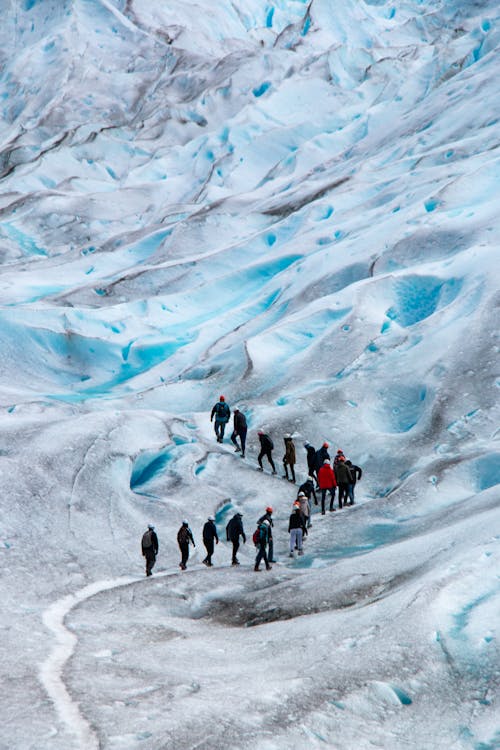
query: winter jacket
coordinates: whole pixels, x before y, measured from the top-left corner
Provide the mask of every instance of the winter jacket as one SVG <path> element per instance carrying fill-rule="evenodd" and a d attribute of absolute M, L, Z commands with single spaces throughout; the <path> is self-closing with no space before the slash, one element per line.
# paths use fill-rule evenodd
<path fill-rule="evenodd" d="M 283 463 L 284 463 L 290 466 L 294 466 L 296 462 L 296 455 L 295 446 L 291 438 L 284 438 L 285 448 L 285 454 L 283 458 Z"/>
<path fill-rule="evenodd" d="M 316 472 L 317 467 L 316 466 L 316 451 L 313 446 L 309 445 L 306 449 L 307 453 L 307 459 L 308 471 L 311 476 Z"/>
<path fill-rule="evenodd" d="M 359 466 L 355 465 L 350 461 L 346 461 L 347 466 L 350 468 L 352 476 L 352 484 L 356 484 L 356 481 L 361 479 L 362 475 L 362 470 Z"/>
<path fill-rule="evenodd" d="M 194 539 L 191 531 L 188 526 L 182 525 L 178 532 L 177 536 L 177 540 L 180 546 L 182 544 L 187 544 L 191 543 L 195 547 Z"/>
<path fill-rule="evenodd" d="M 305 525 L 304 518 L 299 508 L 293 512 L 290 516 L 289 520 L 288 533 L 293 529 L 301 528 L 305 534 L 307 534 L 307 530 Z"/>
<path fill-rule="evenodd" d="M 312 480 L 307 480 L 298 488 L 298 493 L 303 492 L 309 500 L 312 496 L 316 501 L 316 494 L 314 488 L 314 484 Z"/>
<path fill-rule="evenodd" d="M 244 543 L 246 543 L 246 536 L 243 529 L 243 526 L 240 514 L 236 514 L 228 523 L 226 527 L 226 537 L 228 541 L 237 542 L 241 534 Z"/>
<path fill-rule="evenodd" d="M 329 489 L 333 488 L 337 486 L 335 475 L 333 469 L 330 464 L 323 464 L 318 473 L 318 482 L 321 489 Z"/>
<path fill-rule="evenodd" d="M 213 521 L 207 521 L 204 526 L 202 533 L 203 537 L 203 541 L 211 542 L 215 539 L 217 542 L 219 541 L 215 524 Z"/>
<path fill-rule="evenodd" d="M 271 439 L 267 434 L 263 433 L 258 435 L 262 451 L 266 452 L 272 452 L 274 445 Z"/>
<path fill-rule="evenodd" d="M 215 421 L 217 422 L 228 423 L 231 413 L 228 404 L 223 401 L 220 401 L 213 406 L 211 414 L 211 422 L 215 415 Z"/>
<path fill-rule="evenodd" d="M 307 497 L 303 497 L 299 499 L 300 505 L 300 510 L 303 516 L 303 517 L 308 518 L 310 514 L 310 512 L 309 501 Z"/>
<path fill-rule="evenodd" d="M 327 448 L 321 447 L 316 453 L 316 472 L 323 466 L 325 460 L 330 458 Z"/>
<path fill-rule="evenodd" d="M 247 430 L 247 423 L 245 415 L 240 411 L 235 411 L 233 417 L 234 431 L 238 434 Z"/>
<path fill-rule="evenodd" d="M 141 543 L 142 553 L 144 557 L 146 551 L 152 548 L 155 554 L 158 554 L 159 545 L 158 540 L 157 533 L 153 530 L 149 530 L 144 533 Z"/>
<path fill-rule="evenodd" d="M 339 461 L 335 471 L 338 484 L 351 484 L 353 477 L 348 465 L 346 465 L 345 461 Z"/>

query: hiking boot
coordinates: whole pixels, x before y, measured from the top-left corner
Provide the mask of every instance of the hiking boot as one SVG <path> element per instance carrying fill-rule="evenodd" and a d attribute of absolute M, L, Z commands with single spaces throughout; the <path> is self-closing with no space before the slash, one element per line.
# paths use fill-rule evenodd
<path fill-rule="evenodd" d="M 290 558 L 294 558 L 294 553 L 292 552 L 290 552 L 289 555 Z"/>
<path fill-rule="evenodd" d="M 210 564 L 207 559 L 205 559 L 201 562 L 204 564 L 208 566 L 210 565 Z"/>
<path fill-rule="evenodd" d="M 187 566 L 185 564 L 181 563 L 180 562 L 179 566 L 181 569 L 182 570 L 186 570 Z"/>
<path fill-rule="evenodd" d="M 272 568 L 272 566 L 271 565 L 267 565 L 266 568 L 266 570 L 271 570 Z"/>
<path fill-rule="evenodd" d="M 277 472 L 275 471 L 277 470 L 273 470 L 272 473 L 274 475 L 276 475 Z"/>
<path fill-rule="evenodd" d="M 256 470 L 262 472 L 263 470 L 263 468 L 259 466 Z"/>
<path fill-rule="evenodd" d="M 299 557 L 300 556 L 303 556 L 304 553 L 302 549 L 301 548 L 298 552 Z"/>
<path fill-rule="evenodd" d="M 260 568 L 256 566 L 254 566 L 254 571 L 256 572 L 260 572 Z"/>
<path fill-rule="evenodd" d="M 237 566 L 241 564 L 240 563 L 238 560 L 233 560 L 232 563 L 233 566 Z"/>
<path fill-rule="evenodd" d="M 241 448 L 237 446 L 236 448 L 235 446 L 235 452 L 241 452 Z"/>

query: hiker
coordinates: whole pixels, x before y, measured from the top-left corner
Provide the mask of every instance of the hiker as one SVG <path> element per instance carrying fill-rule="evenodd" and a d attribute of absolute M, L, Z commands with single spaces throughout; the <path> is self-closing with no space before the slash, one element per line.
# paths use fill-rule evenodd
<path fill-rule="evenodd" d="M 285 474 L 283 477 L 284 478 L 295 483 L 295 473 L 294 468 L 296 461 L 296 455 L 295 446 L 291 435 L 287 433 L 284 437 L 285 449 L 285 453 L 283 457 L 283 462 Z M 288 473 L 288 469 L 290 466 L 291 478 L 289 478 Z"/>
<path fill-rule="evenodd" d="M 314 500 L 314 504 L 317 505 L 318 503 L 316 494 L 314 486 L 314 480 L 312 475 L 307 477 L 305 482 L 299 486 L 298 493 L 304 493 L 308 499 L 311 507 L 311 496 Z"/>
<path fill-rule="evenodd" d="M 295 548 L 297 548 L 299 556 L 303 555 L 303 536 L 307 534 L 307 530 L 301 510 L 300 505 L 294 505 L 294 509 L 290 516 L 288 530 L 290 534 L 290 549 L 289 556 L 293 558 Z"/>
<path fill-rule="evenodd" d="M 213 406 L 211 414 L 211 423 L 215 415 L 214 429 L 219 443 L 223 442 L 225 427 L 230 417 L 230 409 L 228 405 L 225 401 L 225 397 L 221 395 L 218 402 Z"/>
<path fill-rule="evenodd" d="M 265 519 L 258 527 L 258 530 L 257 553 L 255 561 L 254 571 L 260 571 L 259 565 L 263 558 L 267 571 L 271 569 L 267 552 L 267 548 L 270 530 L 270 524 L 269 519 Z"/>
<path fill-rule="evenodd" d="M 152 568 L 154 567 L 159 547 L 158 538 L 153 525 L 148 524 L 148 529 L 143 533 L 141 544 L 142 554 L 146 561 L 146 568 L 145 572 L 148 577 L 152 575 Z"/>
<path fill-rule="evenodd" d="M 362 470 L 359 466 L 352 464 L 351 460 L 346 460 L 346 463 L 349 467 L 351 471 L 352 481 L 348 486 L 348 495 L 350 502 L 347 504 L 352 505 L 354 504 L 354 490 L 357 480 L 360 480 L 362 476 Z"/>
<path fill-rule="evenodd" d="M 310 501 L 307 496 L 304 492 L 299 492 L 297 498 L 302 515 L 307 529 L 311 527 L 311 523 L 310 518 L 311 510 Z"/>
<path fill-rule="evenodd" d="M 303 445 L 306 450 L 307 458 L 308 474 L 314 478 L 316 478 L 317 469 L 316 468 L 316 451 L 314 447 L 307 441 Z"/>
<path fill-rule="evenodd" d="M 235 446 L 235 452 L 240 452 L 243 459 L 245 456 L 245 452 L 247 428 L 246 416 L 239 409 L 235 409 L 233 415 L 233 431 L 231 435 L 231 440 Z M 237 438 L 239 436 L 241 445 L 238 445 Z"/>
<path fill-rule="evenodd" d="M 243 528 L 242 519 L 242 513 L 237 512 L 229 522 L 226 527 L 226 536 L 227 540 L 232 542 L 232 565 L 235 566 L 240 564 L 236 556 L 240 545 L 239 538 L 242 537 L 244 543 L 246 543 L 246 536 Z"/>
<path fill-rule="evenodd" d="M 324 442 L 321 448 L 316 451 L 316 459 L 315 463 L 316 471 L 317 476 L 319 471 L 326 460 L 330 460 L 330 456 L 328 450 L 329 444 L 326 442 Z"/>
<path fill-rule="evenodd" d="M 209 516 L 206 523 L 204 525 L 202 533 L 203 541 L 205 547 L 207 551 L 207 556 L 202 562 L 208 567 L 212 567 L 212 563 L 211 559 L 214 552 L 214 540 L 217 545 L 219 542 L 214 516 Z"/>
<path fill-rule="evenodd" d="M 189 556 L 189 545 L 190 543 L 195 547 L 194 539 L 187 520 L 183 520 L 182 525 L 178 531 L 177 538 L 178 543 L 181 553 L 181 561 L 179 566 L 182 570 L 186 570 Z"/>
<path fill-rule="evenodd" d="M 351 471 L 349 467 L 346 463 L 346 459 L 342 453 L 339 457 L 337 466 L 335 470 L 336 479 L 339 491 L 338 497 L 339 509 L 342 509 L 343 502 L 347 504 L 349 484 L 352 484 L 353 479 Z"/>
<path fill-rule="evenodd" d="M 330 463 L 330 459 L 325 459 L 323 465 L 318 472 L 318 481 L 321 492 L 321 512 L 323 516 L 325 513 L 325 501 L 327 490 L 330 494 L 330 512 L 335 510 L 333 506 L 335 496 L 336 480 L 335 475 Z"/>
<path fill-rule="evenodd" d="M 273 509 L 271 506 L 267 506 L 265 510 L 265 514 L 259 518 L 257 522 L 258 527 L 266 518 L 269 522 L 268 547 L 268 559 L 269 563 L 277 562 L 274 558 L 273 535 L 272 531 L 274 526 L 272 517 Z"/>
<path fill-rule="evenodd" d="M 345 461 L 345 456 L 342 450 L 338 449 L 335 456 L 333 465 L 334 471 L 335 471 L 342 457 Z"/>
<path fill-rule="evenodd" d="M 276 470 L 274 462 L 272 458 L 272 451 L 274 448 L 273 442 L 269 436 L 263 430 L 259 430 L 258 433 L 261 449 L 258 458 L 259 467 L 258 468 L 259 471 L 263 471 L 263 467 L 262 460 L 264 456 L 266 456 L 271 466 L 273 474 L 276 474 Z"/>

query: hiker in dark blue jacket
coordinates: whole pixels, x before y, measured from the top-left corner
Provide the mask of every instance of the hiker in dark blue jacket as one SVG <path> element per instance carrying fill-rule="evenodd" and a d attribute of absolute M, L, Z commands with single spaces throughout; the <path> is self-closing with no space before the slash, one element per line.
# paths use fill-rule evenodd
<path fill-rule="evenodd" d="M 263 559 L 267 570 L 270 570 L 272 566 L 269 563 L 267 552 L 267 547 L 269 539 L 270 527 L 270 523 L 268 519 L 265 519 L 259 526 L 259 537 L 257 547 L 257 554 L 254 569 L 256 572 L 260 570 L 259 566 L 262 559 Z"/>
<path fill-rule="evenodd" d="M 240 535 L 243 540 L 243 543 L 246 543 L 246 536 L 243 527 L 241 512 L 237 512 L 229 522 L 226 527 L 226 536 L 227 540 L 232 542 L 232 565 L 236 566 L 240 564 L 236 556 L 240 545 Z"/>
<path fill-rule="evenodd" d="M 152 576 L 152 568 L 154 567 L 159 547 L 158 538 L 153 525 L 149 524 L 147 531 L 142 535 L 141 546 L 142 554 L 145 558 L 146 562 L 146 576 Z"/>
<path fill-rule="evenodd" d="M 245 458 L 245 452 L 247 429 L 247 423 L 245 415 L 238 409 L 235 409 L 233 415 L 233 432 L 231 435 L 231 440 L 235 446 L 235 452 L 241 452 L 241 457 Z M 240 437 L 241 447 L 238 444 L 237 437 Z"/>
<path fill-rule="evenodd" d="M 225 401 L 225 398 L 222 394 L 219 399 L 219 402 L 214 405 L 211 412 L 211 422 L 213 421 L 215 415 L 214 429 L 219 443 L 223 442 L 225 427 L 230 418 L 230 409 L 228 405 Z"/>
<path fill-rule="evenodd" d="M 349 503 L 345 503 L 353 506 L 354 502 L 354 491 L 357 480 L 360 480 L 362 476 L 362 470 L 359 466 L 352 464 L 351 460 L 346 460 L 346 463 L 350 470 L 351 471 L 352 481 L 348 486 L 348 491 Z"/>

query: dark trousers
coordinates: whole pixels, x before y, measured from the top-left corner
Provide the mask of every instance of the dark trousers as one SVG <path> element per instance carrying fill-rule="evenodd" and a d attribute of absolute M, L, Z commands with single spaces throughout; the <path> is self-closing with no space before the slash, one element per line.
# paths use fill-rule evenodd
<path fill-rule="evenodd" d="M 211 558 L 214 553 L 214 543 L 213 539 L 209 540 L 203 540 L 204 545 L 207 551 L 207 555 L 204 561 L 210 564 L 211 564 Z"/>
<path fill-rule="evenodd" d="M 222 421 L 218 421 L 216 418 L 214 425 L 214 430 L 218 440 L 222 440 L 223 439 L 225 430 L 226 422 Z"/>
<path fill-rule="evenodd" d="M 353 482 L 352 484 L 348 484 L 348 495 L 350 502 L 350 504 L 354 504 L 354 489 L 355 485 Z"/>
<path fill-rule="evenodd" d="M 179 543 L 179 547 L 181 552 L 181 567 L 186 566 L 189 556 L 189 544 L 190 543 L 187 542 L 183 543 Z"/>
<path fill-rule="evenodd" d="M 264 456 L 267 457 L 268 460 L 272 468 L 273 472 L 277 472 L 276 471 L 275 465 L 272 458 L 271 450 L 267 450 L 261 449 L 261 450 L 258 456 L 258 462 L 260 467 L 263 468 L 262 460 Z"/>
<path fill-rule="evenodd" d="M 259 547 L 255 562 L 255 568 L 257 569 L 262 559 L 263 559 L 267 569 L 269 566 L 269 561 L 265 544 L 260 544 Z"/>
<path fill-rule="evenodd" d="M 236 555 L 240 545 L 239 540 L 232 540 L 233 549 L 232 552 L 232 563 L 237 563 L 237 559 Z"/>
<path fill-rule="evenodd" d="M 347 503 L 348 495 L 348 491 L 349 487 L 348 483 L 339 483 L 338 487 L 339 491 L 338 502 L 339 500 L 339 508 L 342 508 L 342 505 L 343 501 L 346 505 Z"/>
<path fill-rule="evenodd" d="M 156 558 L 156 554 L 152 548 L 146 550 L 144 554 L 146 561 L 146 575 L 150 576 L 153 566 L 154 568 Z"/>
<path fill-rule="evenodd" d="M 294 465 L 290 464 L 288 464 L 284 461 L 283 461 L 286 478 L 289 479 L 288 472 L 288 466 L 290 469 L 292 482 L 293 480 L 294 484 L 296 480 L 294 468 Z"/>
<path fill-rule="evenodd" d="M 236 447 L 240 447 L 238 444 L 236 437 L 240 438 L 242 456 L 244 457 L 245 453 L 246 440 L 247 430 L 243 430 L 239 432 L 235 431 L 231 434 L 231 440 Z"/>
<path fill-rule="evenodd" d="M 325 503 L 326 493 L 329 492 L 330 494 L 330 510 L 333 510 L 333 504 L 335 496 L 335 488 L 330 488 L 326 489 L 321 489 L 321 511 L 323 515 L 325 512 Z"/>

